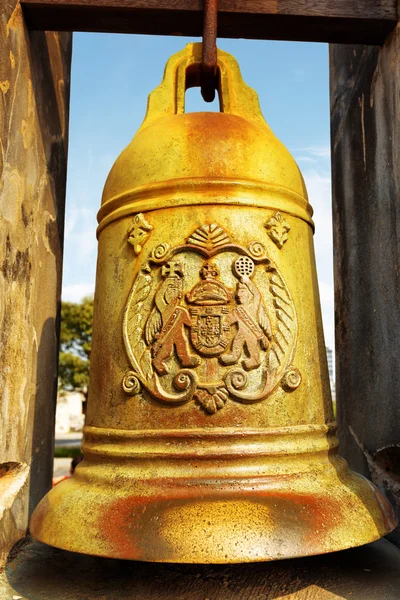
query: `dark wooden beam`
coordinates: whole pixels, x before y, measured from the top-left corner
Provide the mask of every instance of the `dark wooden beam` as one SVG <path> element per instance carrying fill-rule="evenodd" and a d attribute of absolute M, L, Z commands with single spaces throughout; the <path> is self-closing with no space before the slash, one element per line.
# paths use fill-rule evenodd
<path fill-rule="evenodd" d="M 398 17 L 397 0 L 219 0 L 218 37 L 285 40 L 367 44 L 381 45 L 395 25 Z M 202 32 L 203 0 L 21 0 L 27 24 L 32 30 L 89 31 L 147 34 L 200 36 Z"/>
<path fill-rule="evenodd" d="M 398 116 L 400 111 L 400 24 L 382 48 L 374 47 L 333 45 L 330 50 L 331 80 L 331 125 L 335 286 L 337 400 L 341 452 L 353 468 L 373 478 L 378 485 L 387 488 L 388 495 L 400 506 L 399 486 L 395 482 L 399 471 L 400 419 L 400 354 L 399 350 L 400 328 L 400 124 Z"/>

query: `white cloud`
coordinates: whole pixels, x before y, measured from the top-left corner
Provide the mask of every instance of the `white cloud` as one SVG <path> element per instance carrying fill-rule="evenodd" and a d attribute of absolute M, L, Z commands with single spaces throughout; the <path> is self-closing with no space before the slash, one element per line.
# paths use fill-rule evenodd
<path fill-rule="evenodd" d="M 65 248 L 69 266 L 73 265 L 73 267 L 91 266 L 95 264 L 97 247 L 96 232 L 96 218 L 95 211 L 85 207 L 80 207 L 76 205 L 67 208 L 65 231 Z"/>
<path fill-rule="evenodd" d="M 319 278 L 319 288 L 322 312 L 323 323 L 324 331 L 325 343 L 329 348 L 334 349 L 334 294 L 333 283 L 327 283 Z"/>
<path fill-rule="evenodd" d="M 84 284 L 77 284 L 67 285 L 63 286 L 62 291 L 62 299 L 63 301 L 79 303 L 84 297 L 89 296 L 93 296 L 94 292 L 94 283 L 88 283 Z"/>
<path fill-rule="evenodd" d="M 317 160 L 308 156 L 299 156 L 295 155 L 295 158 L 296 162 L 303 162 L 311 164 L 313 164 L 317 163 Z"/>
<path fill-rule="evenodd" d="M 309 199 L 314 211 L 315 232 L 314 240 L 319 286 L 325 339 L 326 346 L 334 349 L 334 296 L 333 273 L 333 252 L 332 229 L 331 188 L 331 176 L 321 164 L 311 168 L 306 168 L 303 172 L 309 195 Z"/>
<path fill-rule="evenodd" d="M 327 146 L 323 145 L 324 146 L 311 146 L 303 148 L 297 150 L 298 152 L 302 152 L 309 153 L 310 155 L 322 158 L 330 158 L 331 151 L 330 150 L 330 146 L 326 145 Z"/>

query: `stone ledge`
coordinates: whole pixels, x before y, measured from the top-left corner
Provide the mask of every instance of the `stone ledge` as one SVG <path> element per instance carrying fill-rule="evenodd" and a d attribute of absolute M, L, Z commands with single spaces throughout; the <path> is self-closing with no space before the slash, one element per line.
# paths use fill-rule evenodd
<path fill-rule="evenodd" d="M 24 463 L 12 462 L 0 463 L 0 566 L 3 566 L 6 562 L 9 551 L 14 543 L 26 534 L 27 511 L 24 507 L 23 495 L 27 485 L 30 470 L 28 465 Z"/>

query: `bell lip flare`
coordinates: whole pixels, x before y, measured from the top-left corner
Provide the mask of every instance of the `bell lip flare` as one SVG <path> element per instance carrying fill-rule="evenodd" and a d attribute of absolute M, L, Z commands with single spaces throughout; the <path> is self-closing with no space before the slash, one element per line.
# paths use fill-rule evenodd
<path fill-rule="evenodd" d="M 92 427 L 85 428 L 84 459 L 71 479 L 57 485 L 37 506 L 31 520 L 31 533 L 38 540 L 66 550 L 113 558 L 160 562 L 197 563 L 231 563 L 265 561 L 327 553 L 372 542 L 395 528 L 397 523 L 392 508 L 376 488 L 364 478 L 349 471 L 346 461 L 337 456 L 337 442 L 332 425 L 308 426 L 240 431 L 233 429 L 144 431 L 108 430 Z"/>

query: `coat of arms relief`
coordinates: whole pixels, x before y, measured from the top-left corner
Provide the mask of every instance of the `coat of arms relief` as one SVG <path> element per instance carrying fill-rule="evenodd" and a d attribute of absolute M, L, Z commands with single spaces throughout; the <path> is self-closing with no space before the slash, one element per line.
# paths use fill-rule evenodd
<path fill-rule="evenodd" d="M 217 224 L 205 224 L 195 230 L 182 245 L 170 247 L 166 242 L 153 248 L 146 263 L 135 277 L 124 314 L 123 335 L 131 369 L 124 377 L 123 388 L 127 394 L 136 395 L 144 390 L 161 402 L 177 405 L 193 401 L 201 405 L 207 413 L 212 414 L 223 408 L 228 400 L 249 404 L 264 401 L 279 384 L 287 393 L 297 388 L 301 382 L 301 374 L 291 363 L 296 343 L 297 321 L 293 300 L 282 276 L 267 254 L 267 250 L 261 242 L 255 241 L 246 247 L 233 241 L 225 230 Z M 152 227 L 141 217 L 148 231 Z"/>

